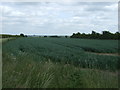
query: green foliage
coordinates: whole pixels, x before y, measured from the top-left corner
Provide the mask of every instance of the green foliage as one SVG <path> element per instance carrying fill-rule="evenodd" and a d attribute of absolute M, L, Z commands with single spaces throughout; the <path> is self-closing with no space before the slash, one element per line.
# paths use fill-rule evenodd
<path fill-rule="evenodd" d="M 49 60 L 45 61 L 47 60 L 44 58 L 41 59 L 45 60 L 41 62 L 41 61 L 38 62 L 34 60 L 33 56 L 27 56 L 23 54 L 22 53 L 21 57 L 17 57 L 16 59 L 13 59 L 13 56 L 9 56 L 9 54 L 7 54 L 6 57 L 3 58 L 3 74 L 2 80 L 3 84 L 3 88 L 118 88 L 118 80 L 117 73 L 113 73 L 106 71 L 102 71 L 91 69 L 85 69 L 73 66 L 74 65 L 66 64 L 54 63 Z"/>
<path fill-rule="evenodd" d="M 75 34 L 74 32 L 72 36 L 70 37 L 72 38 L 83 38 L 86 39 L 84 38 L 89 39 L 111 39 L 116 40 L 120 39 L 119 36 L 120 38 L 120 33 L 118 32 L 114 33 L 114 34 L 108 31 L 103 31 L 102 34 L 98 33 L 97 33 L 94 31 L 93 30 L 91 34 L 87 34 L 83 33 L 84 34 L 79 33 L 79 32 Z"/>
<path fill-rule="evenodd" d="M 50 36 L 48 37 L 56 38 L 60 38 L 60 36 L 54 35 L 55 36 Z"/>
<path fill-rule="evenodd" d="M 12 38 L 22 37 L 26 37 L 28 36 L 21 33 L 20 35 L 16 35 L 4 34 L 0 34 L 0 38 L 11 38 L 14 37 Z"/>
<path fill-rule="evenodd" d="M 20 35 L 21 37 L 25 37 L 25 36 L 22 32 Z"/>
<path fill-rule="evenodd" d="M 4 34 L 0 34 L 0 37 L 2 38 L 6 38 L 17 37 L 21 37 L 18 35 L 12 35 Z"/>
<path fill-rule="evenodd" d="M 48 87 L 52 88 L 78 88 L 76 87 L 83 88 L 101 88 L 113 88 L 118 87 L 117 75 L 116 72 L 118 69 L 117 64 L 118 66 L 118 60 L 119 56 L 111 56 L 92 54 L 91 52 L 112 53 L 117 53 L 118 50 L 117 45 L 118 45 L 117 40 L 96 40 L 82 39 L 60 38 L 33 38 L 27 37 L 29 38 L 19 38 L 15 40 L 10 41 L 4 44 L 3 45 L 3 76 L 3 87 L 8 88 L 12 87 L 15 88 L 20 88 L 18 87 L 25 88 L 44 88 Z"/>

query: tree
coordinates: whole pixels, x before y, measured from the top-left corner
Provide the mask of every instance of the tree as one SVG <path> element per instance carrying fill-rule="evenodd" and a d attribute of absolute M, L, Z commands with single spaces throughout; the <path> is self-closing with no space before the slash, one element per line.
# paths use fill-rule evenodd
<path fill-rule="evenodd" d="M 46 37 L 48 36 L 43 36 Z"/>
<path fill-rule="evenodd" d="M 20 34 L 21 37 L 25 37 L 23 33 Z"/>
<path fill-rule="evenodd" d="M 91 34 L 87 34 L 83 33 L 82 34 L 78 32 L 77 33 L 73 33 L 73 35 L 69 37 L 73 38 L 77 38 L 90 39 L 108 39 L 119 40 L 120 38 L 120 33 L 119 32 L 113 33 L 112 33 L 108 31 L 102 31 L 102 34 L 98 33 L 94 31 L 93 30 Z"/>
<path fill-rule="evenodd" d="M 111 33 L 108 31 L 103 31 L 102 34 L 103 32 L 102 37 L 104 39 L 111 39 L 112 37 L 112 33 Z"/>
<path fill-rule="evenodd" d="M 92 34 L 96 34 L 96 32 L 94 31 L 92 31 Z"/>
<path fill-rule="evenodd" d="M 66 39 L 68 36 L 65 36 Z"/>

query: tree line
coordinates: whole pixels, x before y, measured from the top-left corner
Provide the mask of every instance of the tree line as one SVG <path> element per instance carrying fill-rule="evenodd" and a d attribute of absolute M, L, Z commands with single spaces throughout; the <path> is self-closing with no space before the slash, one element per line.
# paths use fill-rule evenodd
<path fill-rule="evenodd" d="M 0 34 L 0 38 L 5 38 L 18 37 L 27 37 L 27 35 L 25 35 L 22 33 L 19 35 L 14 35 L 4 34 Z"/>
<path fill-rule="evenodd" d="M 111 39 L 116 40 L 120 39 L 120 33 L 119 32 L 113 33 L 112 33 L 109 31 L 102 31 L 102 34 L 98 33 L 94 31 L 93 30 L 91 34 L 87 34 L 83 33 L 82 34 L 79 32 L 75 33 L 74 32 L 72 36 L 69 37 L 74 38 L 88 39 Z"/>

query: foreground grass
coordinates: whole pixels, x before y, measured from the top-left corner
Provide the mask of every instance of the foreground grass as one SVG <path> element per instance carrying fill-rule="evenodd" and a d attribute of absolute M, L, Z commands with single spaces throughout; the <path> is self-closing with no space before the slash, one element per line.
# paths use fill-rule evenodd
<path fill-rule="evenodd" d="M 54 63 L 49 60 L 44 62 L 36 62 L 27 57 L 23 59 L 21 56 L 21 59 L 17 61 L 14 58 L 14 61 L 10 60 L 10 56 L 9 58 L 3 58 L 9 62 L 3 63 L 3 88 L 117 88 L 118 86 L 118 80 L 117 73 L 114 72 L 114 73 L 106 71 L 102 71 L 93 69 L 85 69 L 73 66 L 74 65 L 66 64 Z"/>

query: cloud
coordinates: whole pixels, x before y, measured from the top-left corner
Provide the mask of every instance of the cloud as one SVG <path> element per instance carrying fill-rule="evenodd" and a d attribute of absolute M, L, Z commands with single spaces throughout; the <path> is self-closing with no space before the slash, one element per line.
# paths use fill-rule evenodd
<path fill-rule="evenodd" d="M 104 11 L 108 12 L 112 10 L 117 10 L 118 4 L 116 3 L 111 3 L 103 2 L 105 3 L 101 2 L 97 3 L 99 2 L 95 3 L 92 3 L 88 5 L 91 7 L 86 7 L 87 12 L 88 11 L 90 11 L 99 12 L 97 11 L 101 12 L 99 11 L 106 12 Z"/>
<path fill-rule="evenodd" d="M 20 32 L 24 32 L 30 34 L 36 33 L 39 34 L 53 34 L 51 33 L 58 34 L 72 34 L 72 32 L 84 32 L 88 33 L 93 30 L 99 31 L 100 32 L 104 29 L 108 29 L 112 31 L 116 31 L 118 22 L 117 23 L 118 18 L 118 14 L 117 9 L 118 6 L 117 3 L 102 2 L 98 3 L 86 2 L 61 2 L 57 3 L 53 2 L 42 2 L 38 3 L 32 2 L 28 2 L 20 3 L 22 2 L 19 2 L 15 3 L 4 3 L 1 5 L 0 6 L 2 9 L 2 11 L 0 11 L 2 14 L 2 20 L 4 27 L 3 32 L 6 33 L 15 33 L 19 34 Z"/>
<path fill-rule="evenodd" d="M 118 4 L 111 4 L 113 5 L 105 6 L 106 9 L 113 10 L 117 10 L 118 8 Z"/>

